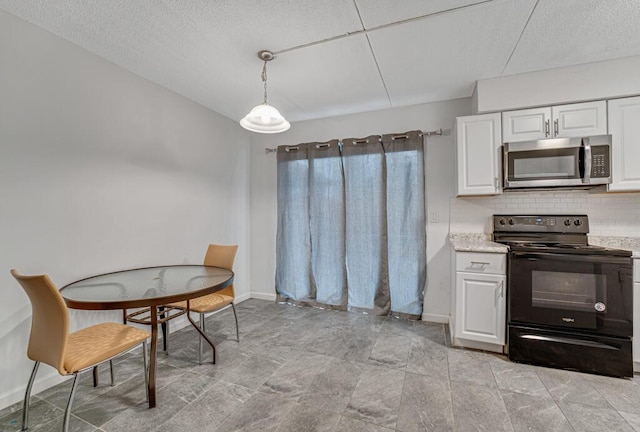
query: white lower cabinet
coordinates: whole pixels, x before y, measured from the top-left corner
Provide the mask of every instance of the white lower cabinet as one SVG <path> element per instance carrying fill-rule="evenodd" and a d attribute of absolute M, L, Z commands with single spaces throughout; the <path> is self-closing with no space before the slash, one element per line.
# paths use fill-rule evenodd
<path fill-rule="evenodd" d="M 506 254 L 463 252 L 454 252 L 454 276 L 455 286 L 453 295 L 452 314 L 452 336 L 453 344 L 473 348 L 483 349 L 498 352 L 503 352 L 505 341 L 506 313 Z"/>

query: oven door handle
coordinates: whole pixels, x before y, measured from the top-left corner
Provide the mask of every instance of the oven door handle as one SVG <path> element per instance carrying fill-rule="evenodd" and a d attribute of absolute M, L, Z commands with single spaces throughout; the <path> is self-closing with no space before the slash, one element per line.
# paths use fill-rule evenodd
<path fill-rule="evenodd" d="M 561 337 L 557 337 L 537 335 L 530 335 L 528 334 L 520 336 L 520 338 L 525 339 L 541 341 L 546 342 L 552 342 L 582 346 L 604 349 L 614 350 L 618 350 L 620 348 L 597 342 L 592 341 Z"/>
<path fill-rule="evenodd" d="M 632 264 L 630 257 L 619 257 L 603 255 L 590 255 L 568 254 L 557 253 L 537 252 L 511 252 L 510 256 L 514 259 L 543 260 L 568 261 L 592 263 L 609 264 L 625 265 L 630 268 Z"/>

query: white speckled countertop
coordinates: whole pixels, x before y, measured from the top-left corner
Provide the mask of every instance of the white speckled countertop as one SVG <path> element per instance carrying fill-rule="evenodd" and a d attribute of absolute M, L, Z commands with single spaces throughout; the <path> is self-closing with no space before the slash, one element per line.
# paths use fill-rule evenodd
<path fill-rule="evenodd" d="M 640 237 L 624 237 L 602 236 L 594 236 L 588 235 L 588 244 L 593 245 L 628 250 L 632 251 L 632 257 L 640 260 Z"/>
<path fill-rule="evenodd" d="M 504 245 L 491 241 L 491 234 L 463 233 L 450 233 L 449 237 L 449 241 L 455 251 L 475 252 L 496 253 L 508 253 L 508 247 Z"/>
<path fill-rule="evenodd" d="M 477 252 L 500 253 L 508 253 L 508 247 L 504 245 L 491 241 L 491 234 L 475 233 L 449 233 L 449 241 L 455 251 Z M 640 237 L 623 237 L 601 236 L 588 236 L 588 244 L 593 245 L 628 250 L 632 251 L 632 257 L 636 259 L 640 259 Z"/>

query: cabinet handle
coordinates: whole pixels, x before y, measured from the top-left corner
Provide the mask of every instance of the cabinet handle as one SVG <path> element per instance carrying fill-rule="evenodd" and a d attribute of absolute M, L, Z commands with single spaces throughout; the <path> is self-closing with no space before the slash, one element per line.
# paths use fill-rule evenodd
<path fill-rule="evenodd" d="M 559 120 L 557 119 L 555 119 L 554 122 L 554 136 L 556 136 L 557 137 L 559 133 L 559 128 L 558 124 Z"/>
<path fill-rule="evenodd" d="M 500 188 L 499 179 L 500 178 L 496 177 L 494 179 L 495 184 L 495 188 L 498 189 Z"/>
<path fill-rule="evenodd" d="M 502 280 L 499 285 L 499 289 L 496 291 L 496 295 L 494 299 L 494 303 L 497 307 L 499 299 L 503 297 L 504 295 L 504 291 L 503 289 L 504 283 Z"/>
<path fill-rule="evenodd" d="M 491 264 L 488 262 L 477 262 L 471 261 L 471 265 L 473 265 L 471 266 L 478 265 L 482 266 L 489 265 Z"/>
<path fill-rule="evenodd" d="M 545 136 L 549 137 L 548 136 L 550 135 L 550 121 L 548 118 L 545 122 Z"/>

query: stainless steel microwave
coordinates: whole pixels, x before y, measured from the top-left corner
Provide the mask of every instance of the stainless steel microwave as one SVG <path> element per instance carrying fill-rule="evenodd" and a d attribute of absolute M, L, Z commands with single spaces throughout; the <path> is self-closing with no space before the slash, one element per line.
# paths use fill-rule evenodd
<path fill-rule="evenodd" d="M 548 187 L 580 187 L 605 184 L 611 183 L 611 135 L 602 135 L 579 138 L 564 138 L 508 143 L 503 144 L 503 185 L 505 189 Z"/>

